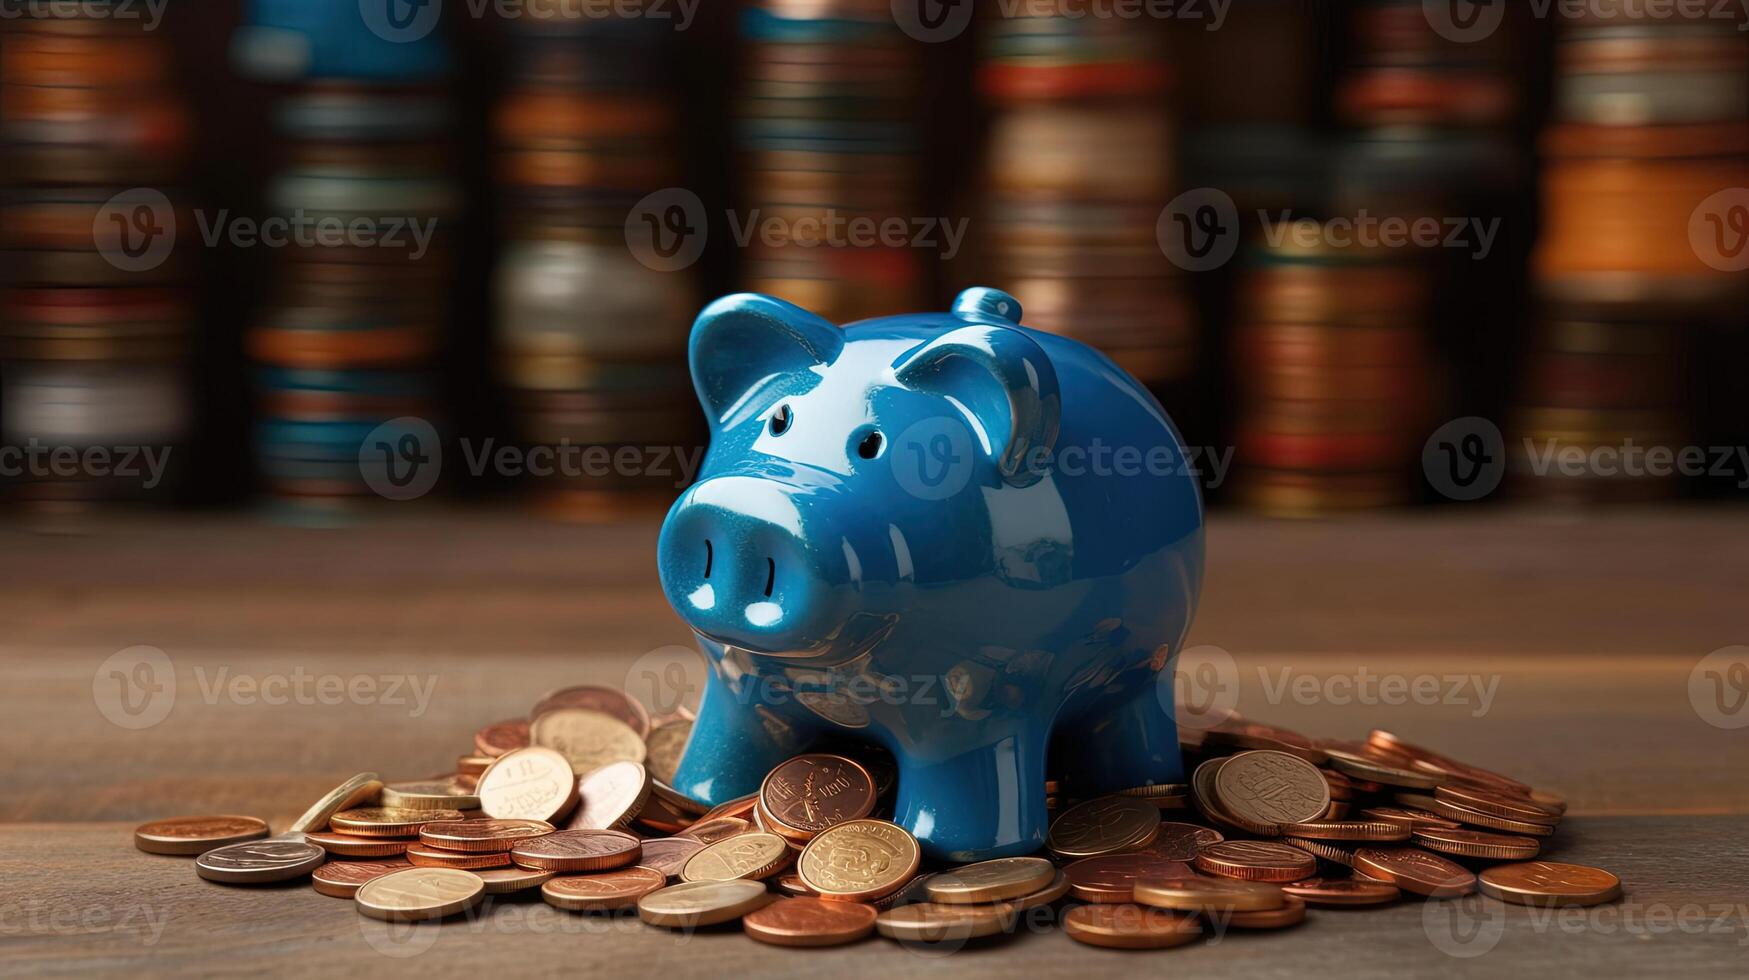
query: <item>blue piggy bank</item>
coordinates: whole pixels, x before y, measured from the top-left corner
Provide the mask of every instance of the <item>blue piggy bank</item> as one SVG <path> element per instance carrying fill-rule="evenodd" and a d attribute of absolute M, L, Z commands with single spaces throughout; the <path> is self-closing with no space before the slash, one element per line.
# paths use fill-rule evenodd
<path fill-rule="evenodd" d="M 690 367 L 713 437 L 699 480 L 673 505 L 660 534 L 659 571 L 667 599 L 695 632 L 713 668 L 673 788 L 710 805 L 756 792 L 768 771 L 828 733 L 879 742 L 899 766 L 895 817 L 934 858 L 963 861 L 1034 852 L 1045 843 L 1047 769 L 1077 798 L 1183 779 L 1167 666 L 1186 634 L 1200 592 L 1204 547 L 1200 490 L 1174 427 L 1151 393 L 1102 354 L 1080 343 L 1020 326 L 1021 305 L 1000 291 L 980 287 L 960 295 L 950 313 L 881 318 L 839 327 L 784 301 L 753 294 L 725 297 L 702 311 L 690 337 Z"/>

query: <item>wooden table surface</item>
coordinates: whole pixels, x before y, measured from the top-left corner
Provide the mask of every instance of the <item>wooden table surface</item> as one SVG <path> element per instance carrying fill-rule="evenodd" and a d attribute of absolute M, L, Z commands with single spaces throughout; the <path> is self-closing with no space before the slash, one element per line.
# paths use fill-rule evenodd
<path fill-rule="evenodd" d="M 1612 512 L 1582 519 L 1495 509 L 1298 525 L 1217 515 L 1210 528 L 1208 585 L 1191 643 L 1221 647 L 1236 665 L 1242 713 L 1316 734 L 1359 736 L 1375 725 L 1567 795 L 1573 806 L 1548 855 L 1616 870 L 1627 885 L 1623 903 L 1555 916 L 1477 899 L 1314 914 L 1304 927 L 1276 934 L 1232 934 L 1162 954 L 1118 954 L 1080 946 L 1051 929 L 954 952 L 921 953 L 879 939 L 841 950 L 797 952 L 757 945 L 731 928 L 686 936 L 554 910 L 524 895 L 440 926 L 388 927 L 300 884 L 239 890 L 197 880 L 188 861 L 133 850 L 131 826 L 153 817 L 202 812 L 256 813 L 281 827 L 324 789 L 362 768 L 406 779 L 449 769 L 480 724 L 523 713 L 542 691 L 572 682 L 626 683 L 650 652 L 687 639 L 655 587 L 652 522 L 605 527 L 557 526 L 513 513 L 401 512 L 364 528 L 321 532 L 282 528 L 245 517 L 112 520 L 72 536 L 0 528 L 0 662 L 9 764 L 0 791 L 0 958 L 7 974 L 231 975 L 414 969 L 427 976 L 633 973 L 670 976 L 891 976 L 901 972 L 1062 976 L 1132 966 L 1190 976 L 1418 975 L 1505 976 L 1741 975 L 1749 957 L 1749 730 L 1715 723 L 1749 722 L 1749 707 L 1708 705 L 1691 683 L 1704 656 L 1749 640 L 1749 511 L 1708 508 Z M 157 674 L 156 724 L 120 710 L 112 654 L 144 645 L 163 651 L 169 672 Z M 1382 698 L 1395 682 L 1429 697 Z"/>

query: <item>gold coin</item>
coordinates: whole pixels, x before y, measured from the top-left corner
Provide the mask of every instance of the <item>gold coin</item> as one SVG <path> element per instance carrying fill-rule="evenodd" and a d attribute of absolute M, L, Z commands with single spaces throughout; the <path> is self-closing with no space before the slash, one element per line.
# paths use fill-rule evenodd
<path fill-rule="evenodd" d="M 646 756 L 646 745 L 637 732 L 623 722 L 603 712 L 584 708 L 561 708 L 541 715 L 531 724 L 530 737 L 532 745 L 557 750 L 568 761 L 575 772 L 588 773 L 614 762 L 623 761 L 642 763 Z"/>
<path fill-rule="evenodd" d="M 382 787 L 380 777 L 375 772 L 366 772 L 356 775 L 327 793 L 288 828 L 288 833 L 300 833 L 323 830 L 329 827 L 331 819 L 336 812 L 353 807 L 377 797 Z"/>
<path fill-rule="evenodd" d="M 693 928 L 724 923 L 741 917 L 778 898 L 760 882 L 744 880 L 687 882 L 659 889 L 638 900 L 639 917 L 648 924 L 678 928 Z"/>
<path fill-rule="evenodd" d="M 1136 902 L 1154 907 L 1195 912 L 1207 911 L 1220 912 L 1261 911 L 1282 908 L 1285 904 L 1285 894 L 1278 885 L 1262 882 L 1184 876 L 1175 878 L 1137 880 L 1133 889 Z"/>
<path fill-rule="evenodd" d="M 1080 804 L 1068 810 L 1052 824 L 1047 836 L 1047 844 L 1051 851 L 1061 857 L 1074 858 L 1095 856 L 1144 847 L 1154 839 L 1161 821 L 1159 809 L 1148 800 L 1132 797 L 1108 796 Z"/>
<path fill-rule="evenodd" d="M 538 747 L 511 750 L 498 758 L 481 776 L 477 791 L 482 803 L 481 809 L 487 816 L 496 818 L 542 820 L 553 824 L 577 803 L 577 779 L 567 759 L 555 750 Z"/>
<path fill-rule="evenodd" d="M 558 872 L 512 866 L 496 868 L 471 870 L 485 883 L 485 894 L 492 895 L 512 893 L 540 887 L 555 876 Z"/>
<path fill-rule="evenodd" d="M 621 761 L 609 764 L 586 774 L 580 779 L 578 788 L 580 803 L 567 829 L 624 829 L 646 805 L 652 789 L 651 779 L 645 766 L 635 762 Z"/>
<path fill-rule="evenodd" d="M 946 904 L 980 904 L 1021 897 L 1049 886 L 1057 875 L 1056 868 L 1046 859 L 1034 857 L 1017 857 L 990 860 L 967 865 L 934 876 L 926 887 L 930 901 Z"/>
<path fill-rule="evenodd" d="M 1075 907 L 1066 914 L 1063 921 L 1064 930 L 1070 938 L 1085 944 L 1109 948 L 1132 949 L 1161 949 L 1186 944 L 1201 936 L 1201 926 L 1195 916 L 1129 904 L 1092 904 Z"/>
<path fill-rule="evenodd" d="M 1295 755 L 1271 750 L 1251 750 L 1227 758 L 1215 774 L 1214 790 L 1227 814 L 1255 833 L 1273 835 L 1279 833 L 1279 825 L 1317 820 L 1328 810 L 1330 803 L 1329 785 L 1317 767 Z"/>
<path fill-rule="evenodd" d="M 876 921 L 876 929 L 882 936 L 903 941 L 926 942 L 960 941 L 992 935 L 1005 930 L 1011 920 L 998 905 L 946 905 L 924 902 L 895 907 L 881 912 Z"/>
<path fill-rule="evenodd" d="M 824 899 L 872 902 L 897 891 L 915 876 L 921 861 L 921 852 L 917 840 L 903 828 L 884 820 L 862 819 L 839 824 L 820 833 L 803 850 L 798 860 L 798 872 L 806 885 Z"/>
<path fill-rule="evenodd" d="M 482 901 L 486 884 L 476 875 L 462 870 L 416 867 L 375 878 L 361 886 L 355 897 L 358 910 L 366 916 L 391 921 L 423 921 L 437 919 L 472 907 Z"/>
<path fill-rule="evenodd" d="M 333 815 L 329 823 L 334 831 L 358 836 L 375 837 L 401 837 L 415 835 L 424 824 L 429 822 L 462 820 L 465 816 L 458 810 L 412 809 L 383 806 L 344 810 Z"/>
<path fill-rule="evenodd" d="M 412 809 L 434 809 L 468 810 L 477 809 L 480 804 L 478 797 L 472 792 L 461 787 L 453 776 L 438 779 L 402 782 L 386 784 L 381 791 L 380 802 L 385 806 Z"/>
<path fill-rule="evenodd" d="M 682 869 L 680 877 L 685 882 L 744 879 L 763 879 L 779 871 L 789 863 L 790 852 L 783 839 L 772 833 L 753 832 L 738 835 L 707 846 L 688 859 Z"/>
<path fill-rule="evenodd" d="M 646 739 L 646 750 L 648 766 L 653 777 L 662 783 L 671 783 L 679 765 L 693 728 L 692 721 L 679 720 L 654 728 Z"/>

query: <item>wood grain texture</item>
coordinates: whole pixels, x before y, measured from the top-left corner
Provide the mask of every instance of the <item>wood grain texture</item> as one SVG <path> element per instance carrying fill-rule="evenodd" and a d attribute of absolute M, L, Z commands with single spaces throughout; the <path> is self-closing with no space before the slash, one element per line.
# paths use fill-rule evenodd
<path fill-rule="evenodd" d="M 557 526 L 514 514 L 414 514 L 343 532 L 307 532 L 233 518 L 108 523 L 81 537 L 0 531 L 0 715 L 10 755 L 0 815 L 0 831 L 0 959 L 15 973 L 186 975 L 416 969 L 430 975 L 588 971 L 684 976 L 861 974 L 1068 975 L 1141 963 L 1045 933 L 938 958 L 875 941 L 847 953 L 781 952 L 726 931 L 683 938 L 517 900 L 496 904 L 487 916 L 397 934 L 432 950 L 402 959 L 392 930 L 302 886 L 237 891 L 197 880 L 187 862 L 136 853 L 128 840 L 135 822 L 187 812 L 253 812 L 282 827 L 322 791 L 360 768 L 409 779 L 449 770 L 479 725 L 523 713 L 543 691 L 572 682 L 625 683 L 646 651 L 687 640 L 654 586 L 654 522 L 602 527 Z M 1691 671 L 1708 651 L 1749 641 L 1749 516 L 1735 510 L 1621 511 L 1579 524 L 1516 511 L 1301 524 L 1218 517 L 1210 527 L 1208 585 L 1191 643 L 1217 645 L 1231 655 L 1242 713 L 1319 734 L 1356 737 L 1375 725 L 1567 794 L 1576 816 L 1559 841 L 1568 856 L 1622 873 L 1643 924 L 1607 912 L 1568 927 L 1510 909 L 1496 952 L 1465 960 L 1440 953 L 1418 902 L 1375 913 L 1325 913 L 1292 934 L 1233 936 L 1165 954 L 1175 975 L 1303 976 L 1307 968 L 1380 975 L 1596 977 L 1661 972 L 1738 975 L 1749 950 L 1749 911 L 1692 921 L 1742 901 L 1749 868 L 1740 837 L 1749 808 L 1749 737 L 1705 723 L 1688 697 Z M 111 653 L 143 643 L 164 650 L 176 688 L 163 721 L 136 731 L 114 724 L 101 708 L 119 683 L 98 670 Z M 1365 695 L 1364 684 L 1388 676 L 1436 692 L 1430 702 Z M 309 696 L 268 704 L 262 687 L 302 678 Z"/>

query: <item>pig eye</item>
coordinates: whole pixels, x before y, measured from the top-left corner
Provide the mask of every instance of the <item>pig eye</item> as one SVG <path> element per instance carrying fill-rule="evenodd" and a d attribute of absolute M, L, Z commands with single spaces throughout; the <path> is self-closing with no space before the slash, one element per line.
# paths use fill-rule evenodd
<path fill-rule="evenodd" d="M 787 404 L 778 408 L 769 421 L 769 428 L 772 435 L 779 436 L 785 433 L 790 427 L 793 421 L 793 413 Z"/>
<path fill-rule="evenodd" d="M 872 460 L 880 454 L 884 444 L 884 439 L 880 431 L 871 431 L 860 440 L 857 449 L 858 455 L 865 460 Z"/>

